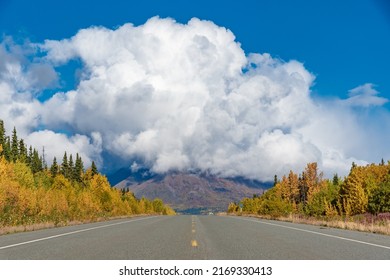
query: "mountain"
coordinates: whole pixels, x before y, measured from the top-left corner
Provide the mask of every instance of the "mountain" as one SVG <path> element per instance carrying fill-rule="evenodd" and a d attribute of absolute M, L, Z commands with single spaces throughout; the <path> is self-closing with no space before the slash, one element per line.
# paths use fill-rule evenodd
<path fill-rule="evenodd" d="M 261 194 L 266 189 L 270 187 L 270 184 L 263 183 L 256 181 L 243 178 L 220 178 L 212 175 L 206 174 L 175 172 L 171 172 L 164 175 L 152 174 L 148 170 L 144 169 L 133 173 L 125 179 L 114 185 L 116 188 L 127 189 L 134 193 L 136 197 L 145 197 L 149 199 L 160 198 L 178 212 L 187 213 L 204 213 L 211 212 L 226 211 L 229 203 L 233 201 L 238 202 L 243 198 Z M 108 176 L 112 182 L 127 173 L 123 171 L 117 172 L 116 176 Z"/>

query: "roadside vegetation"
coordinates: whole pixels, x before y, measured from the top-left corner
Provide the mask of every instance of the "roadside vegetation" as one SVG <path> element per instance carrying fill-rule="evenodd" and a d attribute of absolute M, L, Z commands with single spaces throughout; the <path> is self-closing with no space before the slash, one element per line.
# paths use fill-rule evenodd
<path fill-rule="evenodd" d="M 309 163 L 301 174 L 296 174 L 292 171 L 279 180 L 275 175 L 274 186 L 261 195 L 243 199 L 239 202 L 231 202 L 228 207 L 228 214 L 239 215 L 253 215 L 265 218 L 305 223 L 386 234 L 390 234 L 390 162 L 385 163 L 382 159 L 381 164 L 372 164 L 365 166 L 359 166 L 352 164 L 349 175 L 344 178 L 339 178 L 336 173 L 332 180 L 324 179 L 322 173 L 318 171 L 317 163 Z"/>
<path fill-rule="evenodd" d="M 82 159 L 77 153 L 75 157 L 65 152 L 61 164 L 58 163 L 55 157 L 51 166 L 47 166 L 44 155 L 40 155 L 36 149 L 26 146 L 23 139 L 19 139 L 14 128 L 11 138 L 5 134 L 4 122 L 0 120 L 0 234 L 12 231 L 20 231 L 90 221 L 94 221 L 126 216 L 139 215 L 172 215 L 176 213 L 160 199 L 149 200 L 145 198 L 138 199 L 130 191 L 121 191 L 111 187 L 106 177 L 99 173 L 94 162 L 86 171 Z"/>

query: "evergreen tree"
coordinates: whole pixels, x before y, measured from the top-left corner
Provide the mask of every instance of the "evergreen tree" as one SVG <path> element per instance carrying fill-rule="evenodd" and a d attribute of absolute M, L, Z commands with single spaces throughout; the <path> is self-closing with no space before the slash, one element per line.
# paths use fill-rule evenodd
<path fill-rule="evenodd" d="M 43 170 L 42 161 L 37 150 L 35 149 L 34 148 L 31 163 L 31 169 L 33 173 L 36 173 Z"/>
<path fill-rule="evenodd" d="M 19 144 L 19 158 L 22 162 L 26 162 L 27 160 L 28 155 L 27 152 L 27 148 L 25 144 L 24 145 L 24 140 L 22 139 L 20 139 Z"/>
<path fill-rule="evenodd" d="M 67 154 L 65 151 L 63 158 L 61 166 L 61 174 L 65 177 L 67 178 L 68 177 L 69 169 Z"/>
<path fill-rule="evenodd" d="M 27 165 L 31 168 L 32 168 L 33 152 L 32 146 L 30 145 L 28 154 L 27 159 Z"/>
<path fill-rule="evenodd" d="M 16 129 L 15 126 L 12 133 L 11 150 L 11 157 L 12 161 L 16 162 L 16 161 L 19 157 L 19 145 L 17 135 Z"/>
<path fill-rule="evenodd" d="M 74 180 L 74 164 L 72 154 L 70 154 L 68 164 L 68 176 L 67 178 L 71 180 Z"/>
<path fill-rule="evenodd" d="M 6 136 L 6 131 L 5 129 L 3 120 L 0 120 L 0 145 L 2 146 L 2 150 L 0 153 L 0 157 L 3 155 L 8 162 L 10 159 L 10 148 L 9 137 Z"/>
<path fill-rule="evenodd" d="M 276 174 L 274 176 L 274 182 L 273 186 L 277 186 L 276 185 L 278 182 L 278 178 Z"/>
<path fill-rule="evenodd" d="M 81 182 L 82 173 L 84 172 L 83 162 L 81 158 L 77 152 L 76 156 L 76 160 L 74 170 L 74 174 L 73 176 L 75 181 Z"/>
<path fill-rule="evenodd" d="M 92 176 L 96 175 L 97 173 L 98 175 L 98 170 L 96 166 L 94 161 L 92 161 L 91 170 Z"/>
<path fill-rule="evenodd" d="M 50 169 L 50 172 L 53 178 L 58 174 L 59 168 L 58 164 L 57 163 L 56 157 L 54 157 L 53 162 Z"/>
<path fill-rule="evenodd" d="M 4 150 L 6 139 L 4 124 L 3 120 L 0 119 L 0 144 L 2 147 L 2 151 L 0 152 L 0 156 L 4 155 Z"/>
<path fill-rule="evenodd" d="M 334 174 L 333 181 L 332 180 L 333 186 L 338 186 L 340 181 L 339 180 L 338 174 L 336 174 L 338 173 Z"/>
<path fill-rule="evenodd" d="M 11 145 L 10 138 L 8 135 L 5 140 L 5 147 L 4 145 L 3 150 L 4 156 L 7 161 L 11 161 L 12 157 L 11 159 Z"/>

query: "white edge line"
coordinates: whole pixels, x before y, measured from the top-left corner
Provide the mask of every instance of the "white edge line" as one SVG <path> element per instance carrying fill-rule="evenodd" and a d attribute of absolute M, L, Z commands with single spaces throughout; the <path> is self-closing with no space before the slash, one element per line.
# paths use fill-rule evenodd
<path fill-rule="evenodd" d="M 46 237 L 32 240 L 24 242 L 18 243 L 13 244 L 1 247 L 0 246 L 0 250 L 19 246 L 23 245 L 42 241 L 50 239 L 52 239 L 65 236 L 79 233 L 93 230 L 118 225 L 124 224 L 132 222 L 144 220 L 149 219 L 155 217 L 145 217 L 147 218 L 142 218 L 128 221 L 120 222 L 112 224 L 99 226 L 80 230 L 65 233 Z"/>
<path fill-rule="evenodd" d="M 339 236 L 322 233 L 314 231 L 296 228 L 282 225 L 274 224 L 272 223 L 255 220 L 242 218 L 237 218 L 243 220 L 270 225 L 299 231 L 315 234 L 333 238 L 349 241 L 372 246 L 378 247 L 390 250 L 390 247 L 382 245 L 371 243 L 353 239 L 341 237 Z"/>

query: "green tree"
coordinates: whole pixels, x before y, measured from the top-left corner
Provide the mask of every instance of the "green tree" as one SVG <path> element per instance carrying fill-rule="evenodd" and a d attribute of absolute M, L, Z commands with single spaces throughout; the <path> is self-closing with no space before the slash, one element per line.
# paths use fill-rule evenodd
<path fill-rule="evenodd" d="M 64 152 L 63 161 L 62 159 L 61 169 L 60 171 L 62 175 L 66 178 L 68 178 L 69 174 L 69 167 L 67 154 L 68 153 Z"/>
<path fill-rule="evenodd" d="M 4 155 L 4 149 L 6 141 L 6 137 L 5 132 L 4 124 L 3 120 L 0 119 L 0 144 L 2 147 L 2 151 L 0 153 L 0 157 Z"/>
<path fill-rule="evenodd" d="M 335 174 L 334 174 L 332 182 L 334 186 L 339 186 L 340 182 L 340 180 L 337 173 Z"/>
<path fill-rule="evenodd" d="M 74 165 L 73 158 L 72 154 L 69 155 L 68 168 L 68 174 L 67 178 L 71 180 L 74 180 Z"/>
<path fill-rule="evenodd" d="M 276 174 L 274 176 L 274 182 L 273 186 L 277 186 L 276 185 L 278 182 L 278 178 Z"/>
<path fill-rule="evenodd" d="M 27 162 L 26 162 L 29 167 L 32 168 L 33 152 L 32 146 L 30 144 L 28 153 L 27 158 Z"/>
<path fill-rule="evenodd" d="M 59 171 L 59 167 L 57 163 L 56 157 L 54 157 L 53 160 L 53 162 L 50 169 L 50 172 L 53 178 L 56 177 Z"/>
<path fill-rule="evenodd" d="M 91 168 L 92 176 L 93 176 L 99 173 L 95 163 L 96 162 L 92 161 Z"/>
<path fill-rule="evenodd" d="M 27 160 L 28 155 L 27 152 L 27 148 L 25 144 L 24 145 L 24 141 L 25 140 L 21 139 L 19 141 L 19 158 L 22 162 L 26 162 Z"/>
<path fill-rule="evenodd" d="M 7 161 L 11 161 L 12 157 L 11 156 L 11 143 L 10 138 L 8 135 L 5 140 L 5 144 L 3 148 L 3 152 L 4 156 Z"/>
<path fill-rule="evenodd" d="M 73 174 L 74 180 L 76 180 L 77 182 L 81 182 L 82 175 L 84 171 L 83 161 L 82 160 L 78 153 L 76 155 L 76 160 L 74 170 L 74 176 Z"/>
<path fill-rule="evenodd" d="M 11 157 L 13 162 L 17 162 L 16 161 L 19 157 L 19 146 L 17 134 L 17 133 L 15 126 L 12 133 L 11 148 Z"/>
<path fill-rule="evenodd" d="M 368 202 L 368 211 L 374 214 L 390 212 L 390 177 L 389 175 L 385 182 L 382 183 L 378 188 L 374 190 Z"/>
<path fill-rule="evenodd" d="M 35 148 L 33 151 L 31 162 L 31 169 L 33 173 L 35 173 L 39 172 L 43 170 L 42 161 L 41 157 L 40 157 L 38 152 Z"/>

